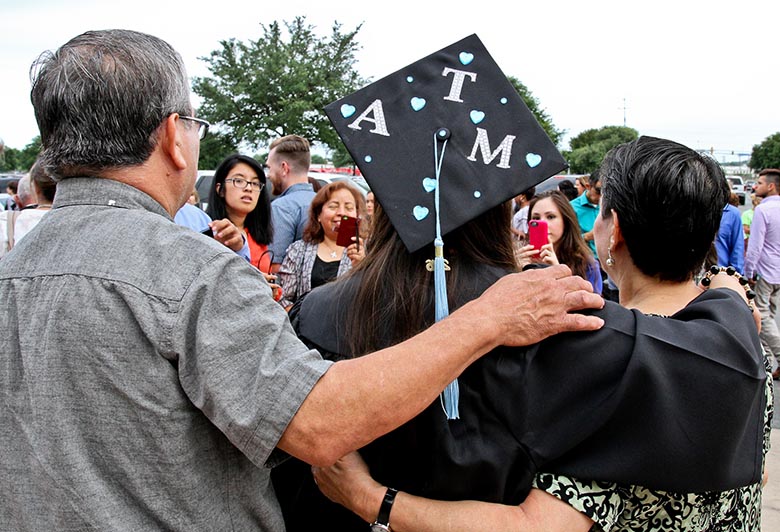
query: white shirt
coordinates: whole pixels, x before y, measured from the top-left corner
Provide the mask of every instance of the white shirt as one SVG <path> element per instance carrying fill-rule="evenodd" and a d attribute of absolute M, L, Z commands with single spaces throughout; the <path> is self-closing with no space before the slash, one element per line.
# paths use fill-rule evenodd
<path fill-rule="evenodd" d="M 22 238 L 30 232 L 49 211 L 49 209 L 30 209 L 19 211 L 14 228 L 14 244 L 18 243 Z M 7 252 L 8 236 L 7 225 L 8 221 L 16 211 L 4 211 L 0 217 L 0 257 L 4 256 Z"/>

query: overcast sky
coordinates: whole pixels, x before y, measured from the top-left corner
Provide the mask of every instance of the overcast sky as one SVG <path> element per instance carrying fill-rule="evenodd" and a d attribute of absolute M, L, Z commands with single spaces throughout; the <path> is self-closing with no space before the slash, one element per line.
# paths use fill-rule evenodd
<path fill-rule="evenodd" d="M 659 0 L 647 3 L 599 0 L 518 2 L 486 0 L 471 2 L 388 2 L 305 0 L 290 2 L 223 0 L 214 3 L 139 0 L 115 3 L 87 0 L 0 0 L 0 136 L 9 147 L 23 148 L 38 132 L 29 98 L 29 66 L 43 50 L 55 49 L 75 35 L 91 29 L 124 28 L 147 32 L 166 40 L 181 53 L 191 76 L 210 74 L 201 58 L 219 47 L 219 41 L 233 37 L 243 40 L 259 38 L 261 25 L 305 15 L 321 36 L 329 35 L 334 20 L 342 23 L 344 32 L 363 24 L 356 38 L 362 47 L 357 67 L 363 76 L 378 79 L 474 32 L 479 36 L 504 73 L 519 78 L 539 100 L 558 128 L 568 131 L 562 149 L 568 146 L 568 138 L 587 129 L 624 123 L 644 134 L 668 138 L 698 149 L 714 149 L 716 154 L 749 153 L 753 146 L 780 129 L 780 56 L 775 36 L 780 13 L 780 2 L 767 0 L 715 1 Z"/>

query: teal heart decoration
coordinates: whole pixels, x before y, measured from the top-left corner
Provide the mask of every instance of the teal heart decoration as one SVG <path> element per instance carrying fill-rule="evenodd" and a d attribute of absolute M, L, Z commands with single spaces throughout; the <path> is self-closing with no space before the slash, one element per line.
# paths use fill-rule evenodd
<path fill-rule="evenodd" d="M 344 118 L 348 118 L 352 116 L 356 112 L 356 108 L 353 106 L 349 104 L 342 104 L 341 108 L 340 109 L 341 113 Z"/>
<path fill-rule="evenodd" d="M 413 97 L 410 102 L 412 108 L 415 112 L 419 111 L 424 108 L 427 102 L 424 98 L 414 97 Z"/>
<path fill-rule="evenodd" d="M 529 167 L 534 168 L 540 164 L 543 158 L 539 155 L 534 153 L 528 153 L 526 156 L 526 161 L 529 166 Z"/>
<path fill-rule="evenodd" d="M 468 65 L 469 64 L 473 61 L 474 57 L 474 55 L 468 52 L 460 52 L 459 57 L 460 62 L 464 65 Z"/>
<path fill-rule="evenodd" d="M 420 221 L 426 218 L 429 213 L 429 209 L 423 206 L 418 205 L 413 208 L 413 214 L 416 220 Z"/>
<path fill-rule="evenodd" d="M 422 183 L 423 187 L 426 192 L 431 192 L 436 189 L 437 185 L 437 181 L 434 179 L 429 177 L 425 177 L 427 178 L 424 178 Z"/>
<path fill-rule="evenodd" d="M 470 113 L 470 118 L 472 122 L 476 125 L 483 121 L 485 117 L 485 113 L 481 111 L 477 110 L 472 110 Z"/>

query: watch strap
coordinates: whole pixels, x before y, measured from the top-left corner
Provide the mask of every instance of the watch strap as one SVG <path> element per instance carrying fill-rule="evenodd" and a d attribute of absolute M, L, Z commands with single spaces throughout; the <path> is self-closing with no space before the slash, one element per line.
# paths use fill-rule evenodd
<path fill-rule="evenodd" d="M 388 488 L 382 502 L 376 519 L 374 524 L 389 528 L 389 517 L 396 496 L 398 492 L 398 490 L 392 488 Z"/>

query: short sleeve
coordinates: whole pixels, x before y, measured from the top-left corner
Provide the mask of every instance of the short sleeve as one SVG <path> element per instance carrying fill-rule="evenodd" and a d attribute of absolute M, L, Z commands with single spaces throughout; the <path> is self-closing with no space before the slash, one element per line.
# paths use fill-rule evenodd
<path fill-rule="evenodd" d="M 583 481 L 570 477 L 548 473 L 540 473 L 535 477 L 533 487 L 540 489 L 554 496 L 590 518 L 596 524 L 591 530 L 597 532 L 609 532 L 625 508 L 625 503 L 622 499 L 615 483 L 592 481 Z"/>
<path fill-rule="evenodd" d="M 230 441 L 258 466 L 265 464 L 287 426 L 312 388 L 331 364 L 299 341 L 288 320 L 285 311 L 273 300 L 270 289 L 258 271 L 236 255 L 223 253 L 218 255 L 206 265 L 188 289 L 180 305 L 178 321 L 172 332 L 172 343 L 181 386 L 190 399 L 227 437 Z"/>

